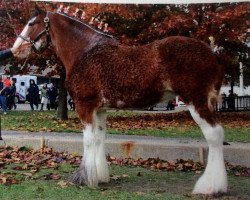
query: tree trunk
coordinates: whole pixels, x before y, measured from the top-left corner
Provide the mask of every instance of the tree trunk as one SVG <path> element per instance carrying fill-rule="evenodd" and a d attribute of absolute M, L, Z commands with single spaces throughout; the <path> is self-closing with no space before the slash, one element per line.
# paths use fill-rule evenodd
<path fill-rule="evenodd" d="M 65 84 L 66 74 L 64 66 L 61 70 L 60 76 L 59 87 L 59 100 L 58 105 L 57 118 L 63 120 L 67 120 L 68 118 L 67 101 L 67 91 L 65 87 Z"/>

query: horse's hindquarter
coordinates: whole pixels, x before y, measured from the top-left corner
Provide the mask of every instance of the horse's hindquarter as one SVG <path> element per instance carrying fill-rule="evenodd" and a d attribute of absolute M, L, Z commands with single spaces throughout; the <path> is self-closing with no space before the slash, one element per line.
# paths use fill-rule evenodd
<path fill-rule="evenodd" d="M 183 37 L 169 37 L 159 42 L 159 52 L 161 61 L 161 65 L 167 70 L 168 77 L 171 87 L 174 91 L 185 99 L 187 103 L 191 102 L 195 98 L 201 97 L 206 98 L 209 92 L 216 90 L 217 93 L 219 90 L 223 79 L 224 71 L 222 66 L 218 65 L 217 58 L 212 52 L 209 46 L 202 42 L 194 39 Z"/>

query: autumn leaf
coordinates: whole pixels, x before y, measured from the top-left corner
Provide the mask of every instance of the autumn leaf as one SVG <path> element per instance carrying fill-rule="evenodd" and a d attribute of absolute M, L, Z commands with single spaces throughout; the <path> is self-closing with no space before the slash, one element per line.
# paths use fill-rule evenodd
<path fill-rule="evenodd" d="M 121 176 L 115 175 L 111 175 L 110 178 L 111 179 L 116 181 L 121 179 Z"/>
<path fill-rule="evenodd" d="M 64 188 L 67 187 L 67 182 L 66 182 L 62 180 L 63 181 L 59 181 L 57 184 L 60 188 Z"/>
<path fill-rule="evenodd" d="M 62 177 L 58 174 L 49 173 L 49 174 L 44 175 L 43 178 L 45 180 L 58 180 Z"/>
<path fill-rule="evenodd" d="M 128 174 L 124 174 L 123 173 L 122 178 L 128 178 L 130 176 Z"/>
<path fill-rule="evenodd" d="M 7 177 L 1 177 L 1 180 L 4 185 L 7 181 Z"/>

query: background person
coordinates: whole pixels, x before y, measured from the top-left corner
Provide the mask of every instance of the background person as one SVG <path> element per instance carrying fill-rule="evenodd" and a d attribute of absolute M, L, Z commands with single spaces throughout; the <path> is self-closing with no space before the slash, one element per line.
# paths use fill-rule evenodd
<path fill-rule="evenodd" d="M 50 108 L 57 110 L 58 104 L 57 106 L 57 101 L 56 101 L 58 94 L 57 88 L 52 84 L 54 83 L 51 83 L 49 89 L 48 88 L 48 93 L 50 104 Z"/>
<path fill-rule="evenodd" d="M 28 98 L 30 103 L 31 111 L 35 110 L 34 109 L 34 105 L 33 107 L 34 104 L 38 110 L 38 105 L 39 93 L 39 89 L 37 85 L 35 83 L 33 79 L 31 79 L 30 82 L 30 87 L 28 89 Z"/>
<path fill-rule="evenodd" d="M 74 104 L 73 100 L 69 94 L 68 93 L 67 100 L 70 107 L 70 111 L 71 110 L 75 111 L 75 102 Z"/>
<path fill-rule="evenodd" d="M 6 76 L 8 77 L 4 76 L 6 77 L 2 79 L 2 81 L 6 87 L 10 87 L 11 86 L 11 82 L 10 77 Z"/>
<path fill-rule="evenodd" d="M 7 114 L 7 110 L 6 97 L 7 89 L 8 89 L 4 84 L 2 81 L 2 76 L 0 76 L 0 101 L 3 112 L 3 114 Z"/>
<path fill-rule="evenodd" d="M 231 89 L 230 91 L 229 89 L 229 94 L 227 99 L 228 109 L 229 110 L 235 110 L 235 96 L 236 96 Z"/>
<path fill-rule="evenodd" d="M 41 112 L 43 110 L 43 106 L 46 105 L 47 105 L 47 109 L 49 110 L 50 109 L 49 104 L 48 89 L 47 84 L 45 83 L 42 88 L 41 91 L 41 110 L 40 108 Z"/>
<path fill-rule="evenodd" d="M 13 80 L 11 80 L 11 84 L 9 92 L 9 98 L 8 96 L 9 100 L 9 105 L 8 109 L 10 110 L 14 107 L 15 110 L 17 106 L 16 105 L 15 100 L 16 94 L 16 90 L 15 81 Z"/>

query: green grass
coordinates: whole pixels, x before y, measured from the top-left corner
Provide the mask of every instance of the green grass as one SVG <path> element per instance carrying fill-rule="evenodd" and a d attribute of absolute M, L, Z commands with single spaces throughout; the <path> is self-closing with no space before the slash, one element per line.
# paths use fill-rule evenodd
<path fill-rule="evenodd" d="M 27 200 L 32 199 L 47 199 L 51 200 L 66 199 L 78 199 L 97 200 L 101 199 L 106 200 L 118 199 L 125 200 L 149 200 L 196 199 L 207 199 L 207 197 L 201 196 L 192 196 L 191 192 L 194 184 L 200 175 L 192 172 L 179 172 L 155 171 L 138 167 L 123 167 L 112 165 L 110 167 L 110 173 L 112 178 L 110 183 L 102 184 L 101 183 L 97 189 L 91 189 L 87 187 L 80 187 L 68 184 L 67 186 L 63 188 L 58 185 L 58 182 L 63 180 L 67 175 L 75 169 L 74 167 L 68 164 L 60 164 L 57 169 L 42 169 L 33 175 L 34 180 L 26 179 L 23 174 L 30 171 L 26 170 L 19 171 L 13 170 L 13 164 L 7 167 L 7 169 L 2 169 L 0 173 L 7 173 L 12 174 L 15 178 L 19 180 L 18 184 L 14 184 L 8 186 L 0 184 L 0 199 L 9 200 L 15 200 L 23 199 Z M 215 199 L 250 199 L 250 182 L 248 177 L 238 177 L 231 175 L 229 177 L 229 193 Z M 60 180 L 42 180 L 42 176 L 51 172 L 60 174 L 63 178 Z M 141 176 L 137 176 L 139 172 Z"/>
<path fill-rule="evenodd" d="M 1 126 L 2 130 L 16 130 L 34 132 L 72 132 L 81 133 L 82 128 L 79 120 L 75 112 L 69 111 L 69 115 L 70 121 L 65 121 L 57 120 L 55 111 L 32 112 L 30 111 L 11 111 L 5 116 L 1 116 Z M 163 128 L 143 128 L 137 129 L 133 128 L 128 130 L 124 129 L 125 130 L 110 128 L 108 128 L 108 133 L 115 134 L 139 135 L 150 136 L 164 137 L 173 138 L 183 138 L 202 139 L 204 138 L 198 126 L 194 125 L 182 125 L 178 126 L 171 126 Z M 242 126 L 232 127 L 225 123 L 225 140 L 230 141 L 246 142 L 250 142 L 250 126 Z M 123 118 L 137 116 L 143 114 L 127 111 L 123 112 L 119 111 L 120 112 L 112 112 L 108 113 L 108 118 L 125 117 Z"/>
<path fill-rule="evenodd" d="M 53 131 L 58 132 L 80 132 L 80 125 L 79 123 L 79 127 L 72 126 L 67 125 L 71 122 L 59 120 L 56 117 L 56 112 L 54 111 L 45 111 L 41 112 L 35 111 L 34 112 L 28 111 L 11 111 L 7 115 L 3 116 L 2 114 L 1 119 L 1 126 L 3 130 L 20 130 L 25 131 L 27 130 L 31 132 L 35 131 L 44 131 L 49 132 Z M 77 116 L 75 112 L 69 112 L 69 118 L 76 118 Z"/>
<path fill-rule="evenodd" d="M 113 134 L 121 134 L 132 135 L 153 136 L 159 137 L 176 138 L 183 138 L 200 139 L 204 139 L 204 137 L 201 131 L 198 127 L 170 127 L 168 128 L 148 130 L 138 129 L 134 129 L 122 132 L 119 130 L 112 129 L 108 129 L 108 133 Z M 243 128 L 226 128 L 224 129 L 225 133 L 225 140 L 227 141 L 236 142 L 250 142 L 250 128 L 246 128 L 242 127 Z"/>

